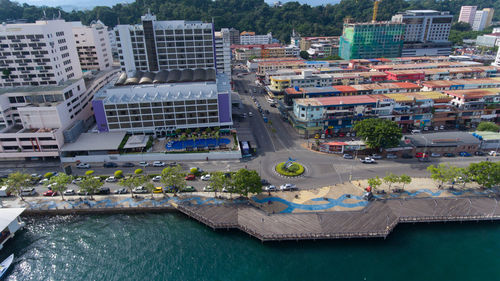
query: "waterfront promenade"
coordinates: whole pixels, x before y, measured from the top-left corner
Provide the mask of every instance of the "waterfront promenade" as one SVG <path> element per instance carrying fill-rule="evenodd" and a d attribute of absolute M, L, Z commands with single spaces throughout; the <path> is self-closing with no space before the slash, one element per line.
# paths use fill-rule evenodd
<path fill-rule="evenodd" d="M 497 190 L 461 189 L 439 189 L 429 186 L 430 189 L 417 189 L 417 184 L 402 192 L 376 195 L 374 201 L 366 201 L 362 196 L 363 192 L 360 184 L 347 183 L 313 190 L 303 190 L 295 192 L 276 192 L 269 194 L 264 193 L 247 199 L 243 198 L 231 199 L 229 194 L 219 194 L 217 199 L 213 193 L 194 193 L 164 196 L 159 194 L 153 198 L 149 195 L 136 196 L 133 198 L 129 195 L 95 196 L 92 201 L 89 197 L 67 197 L 65 201 L 58 197 L 28 197 L 25 201 L 15 200 L 3 200 L 4 207 L 26 207 L 25 215 L 91 214 L 178 211 L 216 230 L 223 229 L 239 229 L 262 241 L 304 240 L 351 238 L 386 238 L 399 223 L 500 220 L 499 194 Z"/>

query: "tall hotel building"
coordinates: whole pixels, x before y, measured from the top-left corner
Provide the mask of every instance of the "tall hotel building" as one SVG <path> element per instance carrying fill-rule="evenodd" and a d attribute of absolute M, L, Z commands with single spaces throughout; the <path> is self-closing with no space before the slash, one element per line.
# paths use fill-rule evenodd
<path fill-rule="evenodd" d="M 177 69 L 202 69 L 215 68 L 215 53 L 214 32 L 212 23 L 203 23 L 199 21 L 157 21 L 155 16 L 148 13 L 141 17 L 142 24 L 134 25 L 119 25 L 115 27 L 115 31 L 121 68 L 128 73 L 135 70 L 146 71 L 155 71 Z"/>
<path fill-rule="evenodd" d="M 96 70 L 102 70 L 111 69 L 113 61 L 110 40 L 107 28 L 102 22 L 98 21 L 99 22 L 94 22 L 89 26 L 82 25 L 81 22 L 72 22 L 72 29 L 74 36 L 81 67 L 83 71 Z"/>
<path fill-rule="evenodd" d="M 199 21 L 157 21 L 155 16 L 148 14 L 141 17 L 142 25 L 119 25 L 115 28 L 120 62 L 123 72 L 119 79 L 97 93 L 93 101 L 93 106 L 99 132 L 124 131 L 131 133 L 146 133 L 161 136 L 178 129 L 192 128 L 227 127 L 232 125 L 229 75 L 230 67 L 228 53 L 224 49 L 229 47 L 227 38 L 222 35 L 215 37 L 212 23 L 203 23 Z"/>
<path fill-rule="evenodd" d="M 400 13 L 399 13 L 392 17 L 392 21 L 403 23 L 406 25 L 404 36 L 404 42 L 402 52 L 402 57 L 415 56 L 449 56 L 451 52 L 451 44 L 448 40 L 451 28 L 453 16 L 448 12 L 442 12 L 431 10 L 410 10 Z"/>
<path fill-rule="evenodd" d="M 58 157 L 60 148 L 64 142 L 64 131 L 72 126 L 78 121 L 85 120 L 92 116 L 91 103 L 93 92 L 110 79 L 114 73 L 110 71 L 101 74 L 95 79 L 84 81 L 81 70 L 75 42 L 72 30 L 72 24 L 63 20 L 42 20 L 35 23 L 5 24 L 0 25 L 0 159 L 18 159 L 54 157 Z"/>

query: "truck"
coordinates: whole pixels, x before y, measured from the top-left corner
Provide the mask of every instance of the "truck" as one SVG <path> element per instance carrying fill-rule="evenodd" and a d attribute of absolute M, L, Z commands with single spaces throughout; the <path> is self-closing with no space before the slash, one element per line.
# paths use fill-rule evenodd
<path fill-rule="evenodd" d="M 1 187 L 0 190 L 0 197 L 6 197 L 10 196 L 10 192 L 6 191 L 8 190 L 8 186 L 5 185 Z"/>
<path fill-rule="evenodd" d="M 362 158 L 359 160 L 363 163 L 368 164 L 372 164 L 377 162 L 372 158 L 370 157 L 364 157 L 366 158 Z"/>

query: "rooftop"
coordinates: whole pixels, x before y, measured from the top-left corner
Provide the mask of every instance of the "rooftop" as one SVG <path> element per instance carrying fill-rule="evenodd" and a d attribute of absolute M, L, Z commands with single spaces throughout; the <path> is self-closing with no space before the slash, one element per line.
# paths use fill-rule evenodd
<path fill-rule="evenodd" d="M 482 131 L 475 131 L 474 133 L 477 135 L 481 136 L 483 140 L 487 141 L 494 140 L 500 140 L 500 133 L 496 132 Z"/>
<path fill-rule="evenodd" d="M 447 87 L 455 85 L 479 84 L 496 84 L 500 83 L 500 77 L 493 77 L 489 78 L 469 79 L 447 80 L 439 80 L 427 81 L 423 81 L 422 84 L 427 87 Z"/>
<path fill-rule="evenodd" d="M 481 142 L 471 134 L 467 132 L 439 132 L 437 133 L 420 134 L 412 135 L 405 135 L 404 138 L 410 140 L 412 145 L 419 147 L 426 146 L 452 146 L 468 144 L 478 144 Z"/>
<path fill-rule="evenodd" d="M 361 95 L 359 96 L 353 96 L 331 97 L 314 98 L 304 99 L 298 99 L 294 102 L 301 105 L 322 106 L 332 106 L 346 104 L 346 105 L 359 104 L 366 104 L 375 103 L 377 100 L 368 95 Z"/>
<path fill-rule="evenodd" d="M 59 85 L 40 86 L 20 87 L 4 88 L 0 88 L 0 94 L 13 93 L 23 93 L 54 92 L 61 91 L 75 83 L 79 81 L 81 79 L 72 79 L 64 82 Z"/>
<path fill-rule="evenodd" d="M 9 225 L 12 221 L 16 220 L 18 216 L 19 216 L 24 212 L 25 208 L 0 208 L 0 229 L 4 229 L 9 226 Z"/>
<path fill-rule="evenodd" d="M 60 151 L 102 151 L 117 150 L 126 133 L 125 130 L 121 132 L 95 133 L 82 133 L 78 139 L 74 142 L 65 144 Z"/>
<path fill-rule="evenodd" d="M 185 82 L 211 81 L 215 81 L 216 77 L 215 69 L 185 69 L 181 70 L 177 69 L 175 70 L 163 70 L 156 72 L 147 72 L 137 71 L 133 72 L 130 76 L 124 72 L 120 75 L 115 84 L 115 86 L 129 85 L 146 84 L 176 83 Z"/>
<path fill-rule="evenodd" d="M 485 96 L 489 96 L 498 95 L 500 94 L 500 88 L 485 88 L 483 89 L 478 89 L 458 90 L 453 90 L 445 91 L 443 92 L 447 94 L 455 97 L 468 99 L 473 98 L 481 98 Z"/>

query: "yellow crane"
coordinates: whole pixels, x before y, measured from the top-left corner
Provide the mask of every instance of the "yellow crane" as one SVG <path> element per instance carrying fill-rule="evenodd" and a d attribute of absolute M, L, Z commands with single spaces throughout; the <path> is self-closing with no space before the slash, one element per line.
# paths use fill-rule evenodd
<path fill-rule="evenodd" d="M 375 0 L 374 3 L 373 9 L 372 22 L 376 22 L 377 15 L 379 2 L 382 0 Z"/>

